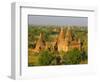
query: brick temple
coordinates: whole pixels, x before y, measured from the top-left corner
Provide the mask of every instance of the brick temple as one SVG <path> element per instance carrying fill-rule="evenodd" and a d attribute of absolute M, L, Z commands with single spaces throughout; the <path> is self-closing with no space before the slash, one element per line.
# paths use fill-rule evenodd
<path fill-rule="evenodd" d="M 73 34 L 71 29 L 69 27 L 66 32 L 65 32 L 64 28 L 61 28 L 59 33 L 52 42 L 46 42 L 45 38 L 44 37 L 43 33 L 40 33 L 40 35 L 36 43 L 36 45 L 34 49 L 32 50 L 35 52 L 39 52 L 43 50 L 47 49 L 51 51 L 58 51 L 58 52 L 62 51 L 66 52 L 70 50 L 71 49 L 76 48 L 80 50 L 81 50 L 82 47 L 80 39 L 75 37 L 74 34 Z"/>

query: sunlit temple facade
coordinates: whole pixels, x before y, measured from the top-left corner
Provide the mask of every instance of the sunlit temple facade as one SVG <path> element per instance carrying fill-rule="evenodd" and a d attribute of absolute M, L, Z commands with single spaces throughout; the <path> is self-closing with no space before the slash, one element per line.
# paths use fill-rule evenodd
<path fill-rule="evenodd" d="M 34 49 L 32 50 L 35 52 L 39 52 L 43 50 L 47 49 L 51 51 L 52 49 L 52 51 L 56 51 L 61 52 L 62 51 L 67 52 L 71 49 L 76 48 L 80 50 L 81 50 L 82 47 L 81 42 L 79 38 L 75 38 L 73 33 L 72 32 L 72 31 L 69 27 L 66 32 L 65 32 L 64 28 L 61 28 L 59 34 L 58 33 L 57 38 L 56 36 L 54 40 L 51 41 L 53 42 L 46 42 L 45 37 L 44 39 L 44 34 L 42 33 L 40 33 L 40 35 L 36 43 L 36 45 Z"/>

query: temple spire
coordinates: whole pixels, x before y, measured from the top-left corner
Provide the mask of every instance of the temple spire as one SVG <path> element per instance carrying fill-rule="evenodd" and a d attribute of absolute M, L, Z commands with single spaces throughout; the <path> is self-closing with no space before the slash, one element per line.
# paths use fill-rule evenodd
<path fill-rule="evenodd" d="M 44 49 L 45 47 L 45 43 L 43 33 L 41 32 L 38 40 L 36 44 L 35 50 L 38 51 L 40 51 Z"/>
<path fill-rule="evenodd" d="M 61 30 L 59 36 L 59 40 L 63 40 L 65 38 L 64 33 L 64 28 L 61 28 Z"/>
<path fill-rule="evenodd" d="M 68 41 L 72 41 L 73 37 L 72 35 L 72 31 L 70 26 L 69 25 L 66 33 L 66 38 Z"/>

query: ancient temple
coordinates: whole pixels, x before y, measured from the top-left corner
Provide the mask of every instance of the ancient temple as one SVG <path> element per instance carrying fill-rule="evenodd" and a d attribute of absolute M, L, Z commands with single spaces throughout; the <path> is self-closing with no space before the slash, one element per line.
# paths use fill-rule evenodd
<path fill-rule="evenodd" d="M 48 42 L 45 41 L 43 33 L 40 33 L 40 35 L 38 41 L 36 42 L 36 46 L 34 50 L 34 52 L 39 52 L 46 49 L 50 50 L 55 51 L 61 52 L 62 51 L 66 52 L 70 50 L 71 49 L 76 48 L 80 50 L 81 50 L 81 46 L 82 48 L 81 43 L 81 42 L 79 38 L 78 39 L 74 37 L 71 29 L 69 27 L 66 32 L 65 30 L 64 32 L 64 28 L 61 28 L 59 35 L 57 37 L 56 36 L 54 41 L 53 39 L 53 41 L 48 43 Z"/>
<path fill-rule="evenodd" d="M 43 33 L 40 33 L 40 35 L 38 41 L 36 42 L 36 46 L 34 50 L 36 52 L 38 52 L 45 49 L 46 43 L 44 39 Z"/>
<path fill-rule="evenodd" d="M 69 50 L 75 48 L 79 49 L 80 51 L 81 49 L 81 43 L 80 39 L 75 37 L 73 34 L 71 29 L 69 27 L 66 33 L 66 39 L 65 37 L 67 44 L 68 42 L 68 46 Z"/>
<path fill-rule="evenodd" d="M 58 43 L 57 44 L 59 53 L 61 51 L 68 51 L 68 43 L 65 39 L 66 36 L 65 35 L 64 29 L 62 27 L 60 33 L 58 36 Z"/>

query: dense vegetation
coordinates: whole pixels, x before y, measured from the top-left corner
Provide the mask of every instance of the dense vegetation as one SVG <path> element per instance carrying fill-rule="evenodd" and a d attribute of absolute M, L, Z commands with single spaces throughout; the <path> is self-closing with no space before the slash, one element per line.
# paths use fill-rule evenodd
<path fill-rule="evenodd" d="M 44 50 L 39 53 L 34 53 L 29 49 L 34 49 L 36 45 L 36 41 L 38 40 L 39 36 L 39 35 L 42 31 L 44 33 L 44 37 L 47 42 L 51 42 L 59 33 L 61 27 L 59 26 L 55 26 L 53 25 L 49 26 L 29 25 L 28 28 L 28 66 L 37 66 L 52 65 L 62 65 L 77 64 L 87 64 L 88 62 L 88 56 L 87 52 L 88 46 L 87 47 L 88 43 L 87 45 L 88 40 L 87 33 L 87 27 L 73 26 L 69 27 L 71 28 L 73 33 L 76 38 L 80 38 L 83 43 L 82 42 L 83 48 L 83 49 L 84 50 L 80 51 L 77 49 L 73 49 L 67 52 L 62 52 L 64 51 L 60 52 L 61 53 L 51 51 L 51 52 L 48 50 Z M 63 26 L 65 30 L 67 30 L 67 26 Z"/>

